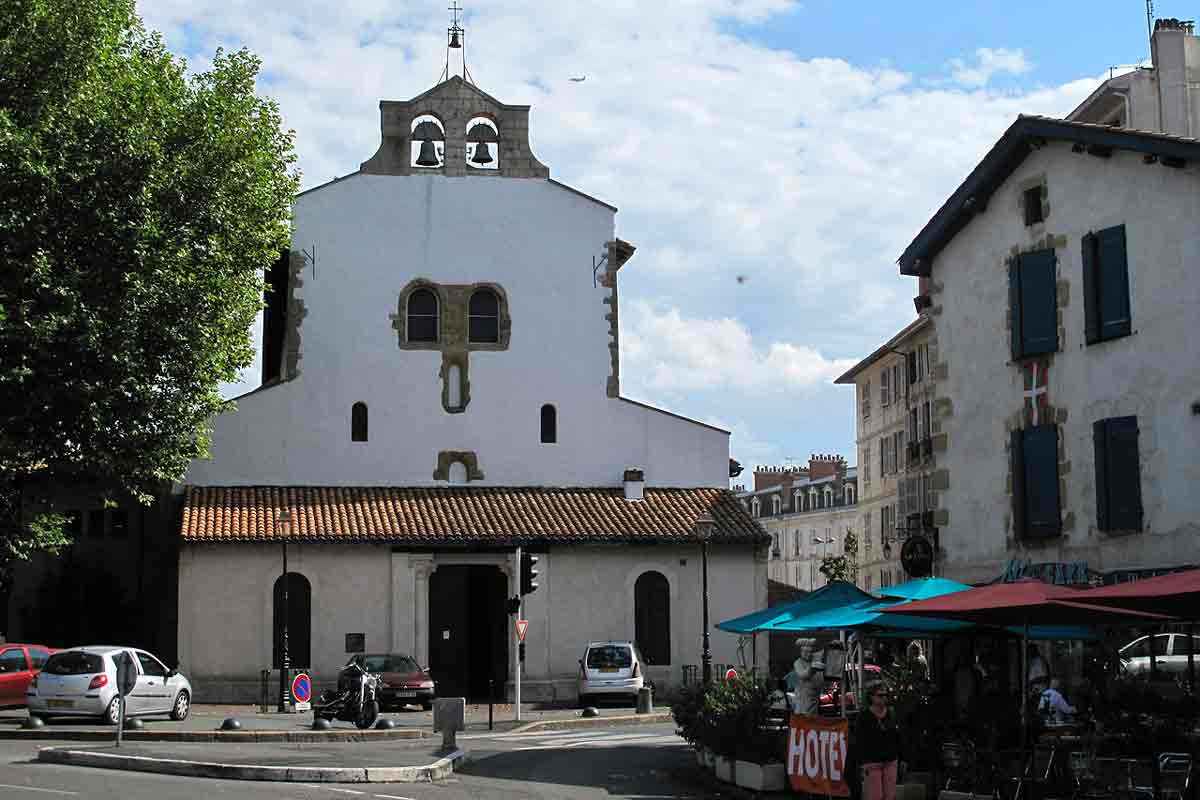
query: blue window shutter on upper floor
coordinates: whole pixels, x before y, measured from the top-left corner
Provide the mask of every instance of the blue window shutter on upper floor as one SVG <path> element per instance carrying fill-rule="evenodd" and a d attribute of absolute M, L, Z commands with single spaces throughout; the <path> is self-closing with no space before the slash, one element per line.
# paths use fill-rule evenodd
<path fill-rule="evenodd" d="M 1140 531 L 1143 527 L 1143 513 L 1140 484 L 1139 430 L 1136 416 L 1126 416 L 1106 420 L 1107 433 L 1106 464 L 1108 499 L 1109 530 Z"/>
<path fill-rule="evenodd" d="M 1125 227 L 1121 225 L 1102 230 L 1097 233 L 1098 244 L 1100 288 L 1099 295 L 1100 335 L 1101 339 L 1111 339 L 1131 334 L 1131 321 L 1127 252 Z"/>
<path fill-rule="evenodd" d="M 1011 319 L 1010 329 L 1011 339 L 1011 354 L 1014 361 L 1019 359 L 1023 356 L 1022 341 L 1020 275 L 1020 262 L 1016 259 L 1010 259 L 1008 263 L 1009 296 Z"/>
<path fill-rule="evenodd" d="M 1058 336 L 1056 270 L 1056 257 L 1053 249 L 1022 254 L 1019 258 L 1019 280 L 1021 339 L 1021 356 L 1039 355 L 1058 351 Z"/>
<path fill-rule="evenodd" d="M 1095 233 L 1088 233 L 1083 237 L 1081 251 L 1083 275 L 1083 289 L 1085 313 L 1085 340 L 1089 345 L 1101 341 L 1100 326 L 1100 289 L 1102 278 L 1099 273 L 1100 261 L 1098 250 L 1099 240 Z"/>

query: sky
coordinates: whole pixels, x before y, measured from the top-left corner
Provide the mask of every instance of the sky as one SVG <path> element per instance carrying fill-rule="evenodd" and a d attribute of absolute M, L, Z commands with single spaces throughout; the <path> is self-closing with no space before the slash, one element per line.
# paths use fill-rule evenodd
<path fill-rule="evenodd" d="M 555 178 L 619 207 L 616 234 L 639 248 L 621 272 L 621 393 L 731 430 L 731 455 L 750 469 L 759 464 L 805 463 L 810 453 L 837 453 L 856 463 L 854 389 L 831 382 L 914 318 L 915 281 L 899 277 L 895 258 L 1019 113 L 1065 116 L 1117 67 L 1148 58 L 1146 7 L 1142 0 L 1007 0 L 1003 2 L 836 0 L 572 0 L 566 3 L 476 0 L 465 9 L 469 68 L 479 87 L 508 104 L 531 104 L 531 148 Z M 138 11 L 192 70 L 205 70 L 216 48 L 249 48 L 264 61 L 258 91 L 279 101 L 286 125 L 296 131 L 303 189 L 352 172 L 379 146 L 378 100 L 411 98 L 436 84 L 445 60 L 445 0 L 141 0 Z M 1156 17 L 1188 17 L 1188 2 L 1158 0 Z M 257 385 L 255 367 L 229 396 Z"/>

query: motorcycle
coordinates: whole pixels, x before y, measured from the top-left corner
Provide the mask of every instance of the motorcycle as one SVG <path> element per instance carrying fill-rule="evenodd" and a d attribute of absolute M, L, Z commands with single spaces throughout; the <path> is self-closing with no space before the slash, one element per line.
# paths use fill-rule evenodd
<path fill-rule="evenodd" d="M 379 678 L 365 671 L 357 663 L 352 663 L 344 669 L 339 679 L 339 686 L 337 690 L 329 689 L 324 691 L 313 707 L 315 719 L 340 720 L 354 723 L 358 729 L 366 729 L 372 727 L 378 718 L 380 709 L 378 699 Z"/>

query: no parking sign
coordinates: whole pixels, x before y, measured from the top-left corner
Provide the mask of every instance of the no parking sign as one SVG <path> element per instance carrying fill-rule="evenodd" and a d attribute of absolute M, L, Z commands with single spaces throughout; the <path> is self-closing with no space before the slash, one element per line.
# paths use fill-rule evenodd
<path fill-rule="evenodd" d="M 291 685 L 291 694 L 295 712 L 306 711 L 311 708 L 310 702 L 312 695 L 312 685 L 310 677 L 307 673 L 301 672 L 294 675 Z"/>

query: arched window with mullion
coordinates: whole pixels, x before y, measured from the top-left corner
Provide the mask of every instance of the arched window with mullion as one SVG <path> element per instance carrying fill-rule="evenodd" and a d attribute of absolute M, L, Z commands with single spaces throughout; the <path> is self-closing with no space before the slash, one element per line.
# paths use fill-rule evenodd
<path fill-rule="evenodd" d="M 410 293 L 407 302 L 407 338 L 409 342 L 437 342 L 439 338 L 439 305 L 437 296 L 432 290 L 425 288 L 419 288 Z"/>
<path fill-rule="evenodd" d="M 470 297 L 468 313 L 469 341 L 476 343 L 499 343 L 499 301 L 495 292 L 490 289 L 483 288 L 475 291 Z"/>

